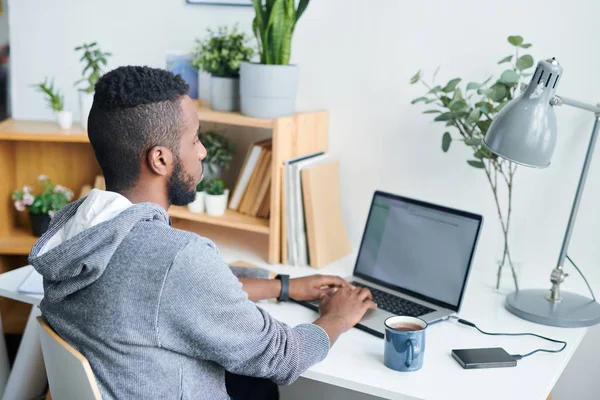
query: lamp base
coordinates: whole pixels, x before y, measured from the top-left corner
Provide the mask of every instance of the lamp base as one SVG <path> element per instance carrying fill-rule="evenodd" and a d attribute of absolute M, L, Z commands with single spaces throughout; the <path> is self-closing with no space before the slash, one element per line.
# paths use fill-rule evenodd
<path fill-rule="evenodd" d="M 562 301 L 557 303 L 553 303 L 546 299 L 550 290 L 538 289 L 527 289 L 514 292 L 507 296 L 505 306 L 508 311 L 521 318 L 536 323 L 553 326 L 574 328 L 577 327 L 587 327 L 600 323 L 600 304 L 589 298 L 576 294 L 568 292 L 561 292 Z"/>

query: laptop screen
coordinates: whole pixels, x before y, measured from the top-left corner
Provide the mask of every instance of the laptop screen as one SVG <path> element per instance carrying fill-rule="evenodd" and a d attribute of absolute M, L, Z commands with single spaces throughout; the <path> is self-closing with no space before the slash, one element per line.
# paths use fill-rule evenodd
<path fill-rule="evenodd" d="M 481 216 L 392 195 L 381 192 L 375 192 L 356 264 L 354 274 L 362 278 L 453 310 L 458 311 L 478 238 L 482 219 Z"/>

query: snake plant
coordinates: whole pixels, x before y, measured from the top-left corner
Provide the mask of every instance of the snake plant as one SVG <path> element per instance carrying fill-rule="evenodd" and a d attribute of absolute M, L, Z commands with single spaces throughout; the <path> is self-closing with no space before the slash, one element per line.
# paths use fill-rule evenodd
<path fill-rule="evenodd" d="M 255 11 L 255 17 L 253 23 L 253 30 L 258 42 L 258 46 L 262 64 L 267 64 L 288 65 L 290 60 L 292 37 L 296 24 L 306 9 L 310 0 L 300 0 L 297 8 L 295 0 L 253 0 L 253 4 Z"/>

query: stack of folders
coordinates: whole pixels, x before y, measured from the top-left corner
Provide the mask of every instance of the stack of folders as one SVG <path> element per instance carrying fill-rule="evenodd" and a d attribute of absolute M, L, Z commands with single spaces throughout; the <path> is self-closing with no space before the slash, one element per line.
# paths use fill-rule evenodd
<path fill-rule="evenodd" d="M 230 209 L 235 210 L 243 214 L 261 218 L 268 218 L 270 210 L 270 195 L 272 168 L 272 139 L 267 139 L 253 144 L 248 151 L 232 193 L 229 205 Z"/>
<path fill-rule="evenodd" d="M 282 167 L 283 184 L 282 253 L 284 264 L 307 266 L 318 268 L 322 267 L 339 258 L 349 254 L 351 250 L 345 226 L 342 218 L 341 207 L 339 172 L 339 161 L 322 152 L 317 152 L 285 161 Z"/>

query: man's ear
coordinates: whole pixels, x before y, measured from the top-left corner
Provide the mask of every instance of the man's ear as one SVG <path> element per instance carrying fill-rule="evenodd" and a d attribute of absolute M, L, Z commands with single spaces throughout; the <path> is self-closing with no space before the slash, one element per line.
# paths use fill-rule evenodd
<path fill-rule="evenodd" d="M 166 147 L 162 146 L 156 146 L 151 148 L 147 155 L 147 163 L 150 170 L 154 173 L 161 176 L 167 176 L 171 174 L 173 163 L 173 154 L 171 150 Z"/>

